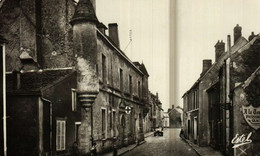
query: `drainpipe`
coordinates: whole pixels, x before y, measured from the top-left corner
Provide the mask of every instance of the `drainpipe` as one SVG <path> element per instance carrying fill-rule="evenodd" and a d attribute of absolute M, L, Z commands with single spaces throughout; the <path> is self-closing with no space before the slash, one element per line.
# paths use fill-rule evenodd
<path fill-rule="evenodd" d="M 229 151 L 230 139 L 230 100 L 229 96 L 230 92 L 230 71 L 231 55 L 231 42 L 230 35 L 227 36 L 228 50 L 228 57 L 226 61 L 226 101 L 225 112 L 226 126 L 225 124 L 226 130 L 226 148 L 225 146 L 226 150 L 224 151 L 228 152 Z"/>
<path fill-rule="evenodd" d="M 4 151 L 4 156 L 7 156 L 7 130 L 6 126 L 7 128 L 6 119 L 6 69 L 5 64 L 6 66 L 5 59 L 5 44 L 7 41 L 0 36 L 0 46 L 2 46 L 2 59 L 1 57 L 2 61 L 3 69 L 2 68 L 3 72 L 3 91 L 2 89 L 3 93 L 3 102 L 2 100 L 3 104 L 3 135 Z"/>

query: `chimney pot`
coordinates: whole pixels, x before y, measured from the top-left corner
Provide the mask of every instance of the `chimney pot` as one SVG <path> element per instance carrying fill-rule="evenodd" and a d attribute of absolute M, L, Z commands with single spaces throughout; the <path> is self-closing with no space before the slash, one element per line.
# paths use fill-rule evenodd
<path fill-rule="evenodd" d="M 225 51 L 225 44 L 222 39 L 221 42 L 218 41 L 215 46 L 215 61 L 217 62 L 219 58 Z"/>
<path fill-rule="evenodd" d="M 116 46 L 120 48 L 119 38 L 118 31 L 118 27 L 117 23 L 111 23 L 108 25 L 109 29 L 109 36 L 115 44 Z"/>
<path fill-rule="evenodd" d="M 242 31 L 242 27 L 237 24 L 235 28 L 234 26 L 234 45 L 238 39 L 242 36 L 242 32 L 240 31 Z"/>
<path fill-rule="evenodd" d="M 252 33 L 251 31 L 251 34 L 248 39 L 250 41 L 256 36 L 253 31 Z"/>

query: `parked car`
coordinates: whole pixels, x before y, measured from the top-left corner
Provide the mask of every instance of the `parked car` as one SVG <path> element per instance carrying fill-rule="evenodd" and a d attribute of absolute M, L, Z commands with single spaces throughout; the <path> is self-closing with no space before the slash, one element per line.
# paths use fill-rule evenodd
<path fill-rule="evenodd" d="M 163 132 L 159 130 L 158 130 L 154 132 L 154 136 L 163 136 Z"/>

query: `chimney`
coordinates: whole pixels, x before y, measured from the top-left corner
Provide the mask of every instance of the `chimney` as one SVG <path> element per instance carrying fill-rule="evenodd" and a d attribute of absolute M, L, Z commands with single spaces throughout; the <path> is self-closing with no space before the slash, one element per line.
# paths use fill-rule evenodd
<path fill-rule="evenodd" d="M 174 105 L 172 105 L 172 109 L 174 109 Z"/>
<path fill-rule="evenodd" d="M 97 27 L 101 33 L 105 35 L 107 28 L 103 23 L 99 23 L 97 26 Z"/>
<path fill-rule="evenodd" d="M 228 53 L 230 53 L 231 47 L 231 36 L 229 35 L 227 35 L 227 47 Z"/>
<path fill-rule="evenodd" d="M 203 67 L 201 75 L 202 77 L 211 66 L 212 64 L 212 60 L 208 59 L 204 59 L 206 60 L 203 60 Z"/>
<path fill-rule="evenodd" d="M 21 75 L 20 71 L 13 71 L 13 89 L 15 90 L 19 90 L 21 87 Z"/>
<path fill-rule="evenodd" d="M 109 36 L 116 45 L 116 46 L 120 48 L 119 38 L 118 33 L 118 27 L 117 23 L 112 23 L 108 25 L 109 29 Z"/>
<path fill-rule="evenodd" d="M 252 33 L 251 31 L 251 34 L 248 39 L 250 41 L 256 36 L 253 31 Z"/>
<path fill-rule="evenodd" d="M 238 39 L 242 36 L 242 31 L 241 33 L 242 28 L 243 27 L 241 27 L 237 24 L 235 28 L 234 26 L 234 45 Z"/>
<path fill-rule="evenodd" d="M 215 62 L 217 62 L 219 58 L 225 51 L 225 44 L 222 39 L 221 42 L 218 41 L 215 46 Z"/>

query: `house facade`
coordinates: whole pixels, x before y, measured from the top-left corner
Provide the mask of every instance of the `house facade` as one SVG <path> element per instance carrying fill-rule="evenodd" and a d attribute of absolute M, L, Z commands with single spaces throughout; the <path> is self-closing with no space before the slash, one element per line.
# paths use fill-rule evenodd
<path fill-rule="evenodd" d="M 143 63 L 133 62 L 128 58 L 120 48 L 120 41 L 118 35 L 118 27 L 115 22 L 108 25 L 109 36 L 106 32 L 107 27 L 98 21 L 95 11 L 95 0 L 81 0 L 77 3 L 71 0 L 45 0 L 39 1 L 29 0 L 21 1 L 11 0 L 4 1 L 1 7 L 0 22 L 0 32 L 9 42 L 6 47 L 7 93 L 7 115 L 11 118 L 7 121 L 8 137 L 8 152 L 13 155 L 41 155 L 45 154 L 58 155 L 74 154 L 75 151 L 83 155 L 89 154 L 92 146 L 96 143 L 97 152 L 102 153 L 111 150 L 114 146 L 121 147 L 144 140 L 144 119 L 149 115 L 148 86 L 148 79 L 149 75 Z M 15 141 L 18 137 L 20 141 Z"/>
<path fill-rule="evenodd" d="M 172 128 L 180 128 L 182 127 L 182 123 L 181 114 L 176 108 L 175 109 L 173 104 L 172 107 L 173 108 L 168 109 L 169 121 L 169 127 Z"/>
<path fill-rule="evenodd" d="M 252 34 L 247 41 L 242 35 L 242 28 L 238 24 L 234 29 L 234 43 L 232 46 L 230 35 L 227 38 L 227 51 L 225 51 L 225 43 L 222 41 L 218 41 L 215 46 L 215 61 L 212 65 L 212 60 L 203 60 L 203 70 L 198 80 L 194 84 L 183 96 L 184 112 L 183 116 L 184 120 L 184 127 L 185 137 L 190 139 L 202 146 L 211 146 L 216 149 L 220 150 L 224 154 L 228 155 L 239 154 L 235 152 L 240 148 L 232 148 L 233 146 L 232 140 L 236 136 L 237 132 L 235 126 L 240 127 L 236 124 L 241 124 L 235 119 L 239 116 L 241 119 L 244 115 L 236 108 L 233 97 L 235 89 L 238 83 L 244 82 L 259 67 L 259 44 L 258 46 L 259 35 Z M 258 132 L 251 128 L 253 137 L 259 136 Z M 254 139 L 252 146 L 254 147 L 258 140 Z M 247 151 L 249 153 L 255 151 L 251 149 Z M 250 129 L 250 125 L 244 126 Z"/>
<path fill-rule="evenodd" d="M 163 112 L 162 115 L 162 119 L 163 127 L 165 128 L 169 128 L 170 126 L 169 116 L 168 112 Z"/>

